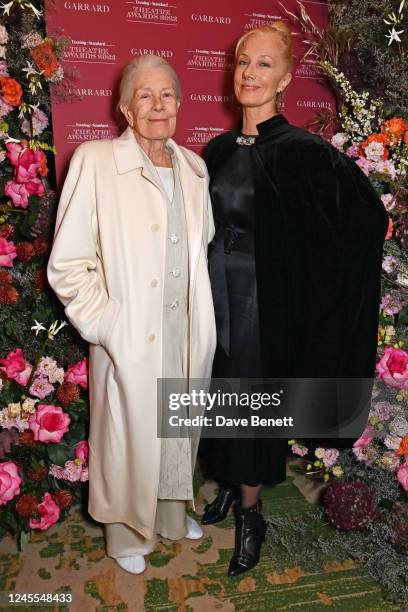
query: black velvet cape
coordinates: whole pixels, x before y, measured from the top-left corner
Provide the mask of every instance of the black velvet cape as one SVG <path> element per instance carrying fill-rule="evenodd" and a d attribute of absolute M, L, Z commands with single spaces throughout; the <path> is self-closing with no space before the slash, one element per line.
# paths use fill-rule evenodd
<path fill-rule="evenodd" d="M 374 377 L 379 312 L 382 251 L 388 223 L 388 215 L 368 179 L 354 162 L 320 137 L 289 124 L 282 115 L 277 115 L 257 126 L 259 134 L 254 145 L 255 149 L 255 254 L 263 372 L 263 377 Z M 210 140 L 205 156 L 210 176 L 210 185 L 236 147 L 236 139 L 240 132 L 238 128 Z M 211 275 L 219 343 L 228 351 L 229 326 L 226 288 L 219 273 Z M 223 221 L 215 204 L 216 242 Z"/>

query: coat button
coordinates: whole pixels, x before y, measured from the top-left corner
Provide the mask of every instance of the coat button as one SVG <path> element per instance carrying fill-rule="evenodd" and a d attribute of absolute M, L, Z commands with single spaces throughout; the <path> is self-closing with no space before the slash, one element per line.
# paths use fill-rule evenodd
<path fill-rule="evenodd" d="M 176 310 L 178 308 L 179 304 L 178 300 L 174 300 L 170 305 L 170 307 L 172 310 Z"/>
<path fill-rule="evenodd" d="M 158 285 L 158 280 L 154 278 L 150 281 L 150 285 L 153 289 L 154 288 Z"/>
<path fill-rule="evenodd" d="M 158 231 L 160 226 L 158 225 L 160 224 L 152 224 L 151 226 L 151 230 L 152 232 L 156 232 Z"/>
<path fill-rule="evenodd" d="M 154 333 L 151 333 L 148 337 L 148 338 L 150 342 L 154 342 L 156 338 L 156 337 Z"/>
<path fill-rule="evenodd" d="M 171 233 L 170 239 L 173 244 L 177 244 L 179 241 L 179 236 L 178 238 L 177 234 L 173 233 L 172 235 Z"/>
<path fill-rule="evenodd" d="M 179 277 L 181 273 L 179 268 L 173 268 L 172 272 L 172 276 L 176 278 L 178 278 Z"/>

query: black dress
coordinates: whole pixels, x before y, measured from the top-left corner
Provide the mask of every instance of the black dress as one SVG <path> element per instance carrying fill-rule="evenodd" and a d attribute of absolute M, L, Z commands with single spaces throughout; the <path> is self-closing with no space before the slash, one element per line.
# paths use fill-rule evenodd
<path fill-rule="evenodd" d="M 208 256 L 217 327 L 218 344 L 214 364 L 214 376 L 281 378 L 287 377 L 334 378 L 373 377 L 375 370 L 383 242 L 389 221 L 383 205 L 368 180 L 355 163 L 319 137 L 289 124 L 281 114 L 257 125 L 259 134 L 252 146 L 238 145 L 239 129 L 224 133 L 209 142 L 205 157 L 209 172 L 216 234 Z M 214 477 L 230 484 L 275 484 L 285 479 L 286 439 L 204 440 L 201 451 Z M 336 396 L 327 403 L 327 415 L 337 412 Z"/>
<path fill-rule="evenodd" d="M 214 294 L 217 290 L 216 278 L 221 269 L 225 275 L 227 293 L 229 324 L 229 339 L 224 347 L 220 337 L 215 356 L 213 370 L 213 378 L 263 378 L 261 353 L 254 241 L 256 207 L 253 156 L 254 150 L 252 145 L 237 145 L 233 153 L 214 178 L 211 187 L 211 196 L 216 217 L 217 233 L 209 254 L 209 269 Z M 207 463 L 214 478 L 234 485 L 245 484 L 255 486 L 260 484 L 269 485 L 276 484 L 285 480 L 285 459 L 288 447 L 286 440 L 273 439 L 234 438 L 230 439 L 213 439 L 205 441 Z M 219 323 L 220 312 L 215 315 Z M 215 304 L 219 304 L 221 300 L 215 299 Z"/>

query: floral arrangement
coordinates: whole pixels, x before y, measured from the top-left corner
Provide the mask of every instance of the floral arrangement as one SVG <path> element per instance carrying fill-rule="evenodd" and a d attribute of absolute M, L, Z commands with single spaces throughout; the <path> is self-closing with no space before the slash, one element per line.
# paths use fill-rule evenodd
<path fill-rule="evenodd" d="M 57 88 L 64 83 L 64 72 L 60 62 L 62 43 L 44 35 L 43 2 L 15 1 L 0 5 L 0 114 L 0 406 L 0 537 L 7 532 L 15 534 L 21 546 L 27 541 L 31 530 L 44 530 L 63 519 L 72 504 L 81 498 L 81 484 L 88 480 L 87 409 L 87 359 L 84 355 L 83 346 L 72 328 L 62 321 L 63 313 L 47 284 L 45 267 L 52 235 L 56 196 L 50 185 L 53 174 L 53 152 L 50 109 L 50 88 Z M 37 321 L 49 321 L 45 326 Z"/>
<path fill-rule="evenodd" d="M 80 493 L 75 485 L 88 480 L 88 446 L 85 439 L 87 410 L 84 392 L 87 388 L 87 357 L 63 370 L 52 357 L 44 354 L 50 341 L 54 341 L 58 333 L 66 324 L 55 321 L 48 329 L 36 322 L 34 328 L 37 334 L 45 331 L 46 338 L 32 366 L 27 360 L 22 349 L 18 347 L 0 360 L 0 393 L 5 406 L 0 411 L 0 428 L 10 433 L 10 448 L 6 454 L 8 459 L 0 463 L 0 506 L 1 526 L 22 536 L 30 529 L 46 530 L 60 519 Z"/>

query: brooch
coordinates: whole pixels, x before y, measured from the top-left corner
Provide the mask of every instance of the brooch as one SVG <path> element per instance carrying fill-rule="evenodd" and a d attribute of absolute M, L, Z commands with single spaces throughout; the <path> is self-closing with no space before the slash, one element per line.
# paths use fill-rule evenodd
<path fill-rule="evenodd" d="M 254 136 L 245 135 L 241 135 L 237 137 L 236 142 L 236 143 L 240 145 L 244 145 L 249 146 L 254 144 L 256 139 L 256 137 Z"/>

